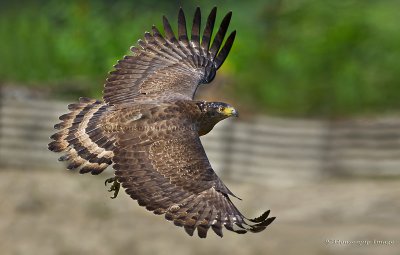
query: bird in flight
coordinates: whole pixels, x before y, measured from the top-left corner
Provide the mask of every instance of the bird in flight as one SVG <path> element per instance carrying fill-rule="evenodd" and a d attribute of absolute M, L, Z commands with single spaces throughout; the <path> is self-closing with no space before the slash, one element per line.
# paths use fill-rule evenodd
<path fill-rule="evenodd" d="M 224 17 L 218 30 L 211 41 L 217 11 L 214 7 L 208 17 L 202 35 L 200 7 L 196 9 L 189 39 L 184 12 L 180 8 L 178 16 L 178 33 L 175 35 L 167 18 L 163 16 L 164 36 L 154 25 L 151 32 L 146 32 L 136 47 L 131 47 L 132 54 L 118 61 L 105 83 L 103 101 L 84 98 L 68 106 L 70 112 L 59 117 L 61 123 L 54 125 L 58 132 L 51 136 L 52 141 L 48 146 L 51 151 L 65 153 L 58 160 L 68 162 L 67 169 L 79 169 L 79 173 L 99 174 L 112 164 L 116 176 L 105 181 L 111 184 L 110 190 L 116 198 L 121 184 L 129 196 L 154 214 L 165 215 L 166 219 L 183 228 L 191 237 L 196 229 L 199 237 L 205 238 L 210 228 L 222 238 L 222 228 L 241 234 L 248 232 L 259 232 L 265 229 L 276 217 L 269 217 L 269 211 L 254 219 L 248 219 L 232 204 L 231 197 L 236 197 L 225 185 L 212 169 L 199 137 L 210 132 L 219 121 L 231 117 L 237 117 L 238 113 L 234 107 L 222 102 L 210 102 L 193 100 L 196 90 L 200 84 L 210 83 L 225 60 L 232 46 L 236 34 L 235 30 L 224 40 L 232 14 L 231 11 Z"/>

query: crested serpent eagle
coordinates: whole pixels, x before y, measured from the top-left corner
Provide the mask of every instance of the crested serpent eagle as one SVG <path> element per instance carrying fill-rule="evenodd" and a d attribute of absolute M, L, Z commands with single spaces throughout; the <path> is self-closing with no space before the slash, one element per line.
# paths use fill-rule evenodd
<path fill-rule="evenodd" d="M 224 17 L 218 30 L 213 38 L 213 30 L 217 8 L 213 8 L 207 19 L 203 33 L 201 34 L 201 13 L 198 7 L 195 12 L 189 40 L 186 25 L 185 16 L 181 8 L 178 15 L 178 36 L 176 37 L 167 18 L 163 17 L 164 35 L 153 25 L 151 33 L 146 31 L 143 40 L 138 40 L 138 47 L 131 47 L 132 55 L 126 56 L 115 65 L 115 70 L 110 73 L 104 88 L 103 101 L 82 98 L 77 102 L 68 106 L 70 112 L 59 117 L 61 123 L 54 125 L 58 132 L 51 136 L 52 142 L 48 145 L 51 151 L 65 153 L 58 160 L 68 162 L 67 169 L 79 169 L 80 173 L 98 174 L 112 164 L 116 176 L 105 181 L 112 184 L 110 190 L 116 196 L 121 184 L 127 194 L 148 210 L 156 214 L 164 214 L 166 219 L 181 227 L 191 236 L 197 228 L 199 237 L 205 238 L 209 228 L 222 237 L 222 227 L 237 233 L 256 232 L 264 230 L 276 217 L 269 217 L 269 210 L 256 219 L 248 219 L 239 212 L 230 199 L 233 194 L 218 177 L 211 167 L 199 137 L 211 131 L 215 124 L 224 119 L 239 114 L 232 106 L 221 102 L 209 102 L 193 100 L 197 87 L 201 84 L 210 83 L 231 49 L 236 34 L 235 30 L 224 40 L 231 17 L 231 11 Z"/>

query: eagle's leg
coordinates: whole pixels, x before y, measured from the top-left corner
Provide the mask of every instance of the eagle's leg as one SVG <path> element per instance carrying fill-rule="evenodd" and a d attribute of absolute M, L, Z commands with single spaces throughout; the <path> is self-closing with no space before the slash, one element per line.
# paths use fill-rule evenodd
<path fill-rule="evenodd" d="M 107 191 L 111 192 L 114 192 L 114 195 L 110 198 L 114 199 L 116 198 L 120 189 L 120 184 L 117 180 L 116 177 L 111 177 L 113 178 L 109 178 L 105 180 L 105 185 L 106 187 L 108 183 L 112 183 L 112 184 L 109 190 Z"/>

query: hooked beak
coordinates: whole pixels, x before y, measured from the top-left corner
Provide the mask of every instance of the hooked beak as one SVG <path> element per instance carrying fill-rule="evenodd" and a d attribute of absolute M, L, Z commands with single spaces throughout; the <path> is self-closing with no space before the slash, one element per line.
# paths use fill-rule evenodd
<path fill-rule="evenodd" d="M 237 110 L 235 109 L 233 109 L 232 114 L 232 116 L 237 117 L 239 117 L 239 114 Z"/>

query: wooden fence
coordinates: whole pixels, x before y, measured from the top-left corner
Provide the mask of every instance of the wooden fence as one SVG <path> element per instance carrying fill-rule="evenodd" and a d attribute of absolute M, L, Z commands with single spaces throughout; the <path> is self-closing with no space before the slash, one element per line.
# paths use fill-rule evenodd
<path fill-rule="evenodd" d="M 400 176 L 400 117 L 359 120 L 334 121 L 318 120 L 286 119 L 261 116 L 245 122 L 238 119 L 224 121 L 217 125 L 210 134 L 202 138 L 203 143 L 214 169 L 226 179 L 235 180 L 243 180 L 256 183 L 279 184 L 290 183 L 302 180 L 314 181 L 334 175 L 375 176 L 383 177 Z M 0 168 L 27 169 L 63 169 L 63 164 L 57 161 L 58 155 L 47 150 L 50 135 L 54 132 L 53 125 L 58 122 L 58 116 L 67 112 L 66 103 L 62 102 L 39 100 L 27 100 L 7 99 L 3 98 L 0 107 Z"/>

